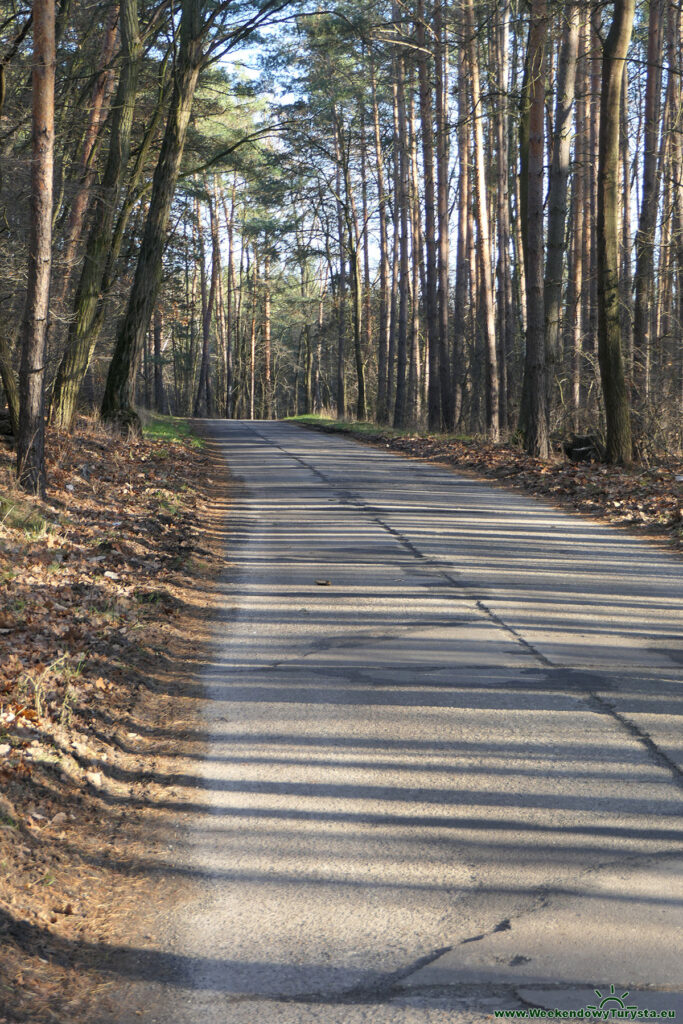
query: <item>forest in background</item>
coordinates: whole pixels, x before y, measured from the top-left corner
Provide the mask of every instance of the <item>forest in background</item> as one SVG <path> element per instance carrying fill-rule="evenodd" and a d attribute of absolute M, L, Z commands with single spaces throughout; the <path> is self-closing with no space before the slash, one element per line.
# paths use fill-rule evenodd
<path fill-rule="evenodd" d="M 19 479 L 29 491 L 45 490 L 43 422 L 68 431 L 79 408 L 90 406 L 124 429 L 136 428 L 138 406 L 185 416 L 268 418 L 326 410 L 401 427 L 519 439 L 531 455 L 547 457 L 554 440 L 589 434 L 609 461 L 623 464 L 681 450 L 683 438 L 683 147 L 681 134 L 683 49 L 681 10 L 668 0 L 602 4 L 467 0 L 362 3 L 344 0 L 325 10 L 287 0 L 183 0 L 178 9 L 169 3 L 34 0 L 33 7 L 0 3 L 0 262 L 0 370 L 11 428 L 17 438 Z"/>

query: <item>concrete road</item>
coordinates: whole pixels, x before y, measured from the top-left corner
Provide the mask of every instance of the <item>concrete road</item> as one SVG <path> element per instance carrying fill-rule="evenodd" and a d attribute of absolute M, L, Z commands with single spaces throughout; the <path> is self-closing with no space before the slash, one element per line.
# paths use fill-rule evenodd
<path fill-rule="evenodd" d="M 185 816 L 153 867 L 189 879 L 188 894 L 138 960 L 138 978 L 116 1020 L 192 1024 L 439 1024 L 482 1021 L 499 1009 L 635 1006 L 683 1011 L 683 897 L 681 849 L 683 567 L 679 559 L 615 530 L 444 469 L 282 423 L 214 422 L 209 429 L 239 485 L 230 513 L 230 562 L 213 659 L 205 668 L 204 725 L 178 751 L 186 766 L 168 796 Z"/>

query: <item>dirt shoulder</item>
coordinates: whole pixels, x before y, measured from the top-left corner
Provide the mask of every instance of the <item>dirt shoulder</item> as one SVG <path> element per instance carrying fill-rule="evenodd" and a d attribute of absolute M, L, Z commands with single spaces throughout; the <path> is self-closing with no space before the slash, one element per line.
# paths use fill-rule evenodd
<path fill-rule="evenodd" d="M 131 920 L 145 929 L 145 913 L 161 880 L 139 870 L 155 828 L 154 758 L 173 746 L 187 721 L 194 721 L 198 696 L 194 681 L 210 638 L 218 576 L 224 564 L 224 515 L 229 487 L 224 466 L 209 447 L 196 448 L 191 439 L 163 438 L 123 441 L 84 421 L 75 435 L 50 438 L 50 450 L 59 454 L 49 469 L 47 502 L 28 500 L 13 488 L 11 454 L 0 449 L 0 1023 L 93 1021 L 117 981 L 109 968 L 128 938 Z"/>
<path fill-rule="evenodd" d="M 683 550 L 683 463 L 674 459 L 665 464 L 627 469 L 593 463 L 574 463 L 559 453 L 547 461 L 532 458 L 511 444 L 493 444 L 478 440 L 385 430 L 370 424 L 343 423 L 314 417 L 300 417 L 293 420 L 303 426 L 325 432 L 346 434 L 361 442 L 423 460 L 456 467 L 459 472 L 541 497 L 559 507 L 608 521 L 642 537 L 654 538 L 679 551 Z"/>

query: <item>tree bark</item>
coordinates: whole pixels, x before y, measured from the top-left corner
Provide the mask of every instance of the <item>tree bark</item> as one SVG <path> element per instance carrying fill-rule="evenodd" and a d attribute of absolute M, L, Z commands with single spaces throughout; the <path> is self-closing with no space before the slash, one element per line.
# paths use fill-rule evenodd
<path fill-rule="evenodd" d="M 44 415 L 44 389 L 51 264 L 54 128 L 55 44 L 55 13 L 54 0 L 33 0 L 32 128 L 31 209 L 27 292 L 21 330 L 21 358 L 19 382 L 20 405 L 17 456 L 17 472 L 20 485 L 29 493 L 45 496 Z"/>
<path fill-rule="evenodd" d="M 424 0 L 417 0 L 415 32 L 419 50 L 418 65 L 420 111 L 422 131 L 422 144 L 424 189 L 426 267 L 426 292 L 424 296 L 424 303 L 429 351 L 429 377 L 427 403 L 428 426 L 430 430 L 439 430 L 441 426 L 441 392 L 439 362 L 438 275 L 438 262 L 436 228 L 436 212 L 434 170 L 434 156 L 435 152 L 433 123 L 434 117 L 429 57 L 426 35 Z"/>
<path fill-rule="evenodd" d="M 615 0 L 613 21 L 603 47 L 598 186 L 598 231 L 597 235 L 598 281 L 598 349 L 606 416 L 606 445 L 608 462 L 630 465 L 632 452 L 629 401 L 625 381 L 621 343 L 619 300 L 619 152 L 620 110 L 624 64 L 631 37 L 636 0 Z"/>
<path fill-rule="evenodd" d="M 527 323 L 524 389 L 526 399 L 523 424 L 526 451 L 531 455 L 546 459 L 549 453 L 547 393 L 545 351 L 545 326 L 543 300 L 544 278 L 544 241 L 543 232 L 545 73 L 548 26 L 547 0 L 532 0 L 526 73 L 528 102 L 528 150 L 525 165 L 526 174 L 520 182 L 526 213 L 525 235 L 526 269 L 527 291 L 526 295 Z"/>
<path fill-rule="evenodd" d="M 498 9 L 499 24 L 494 27 L 494 36 L 496 57 L 498 98 L 496 108 L 496 130 L 497 152 L 496 166 L 497 186 L 496 190 L 498 251 L 497 268 L 497 296 L 498 351 L 500 383 L 499 400 L 499 411 L 501 426 L 506 429 L 509 420 L 508 401 L 508 362 L 513 348 L 514 332 L 512 305 L 512 272 L 510 262 L 510 243 L 511 239 L 509 189 L 509 57 L 510 27 L 510 0 L 503 0 Z"/>
<path fill-rule="evenodd" d="M 481 285 L 481 294 L 486 362 L 486 427 L 490 440 L 497 441 L 500 436 L 499 403 L 499 388 L 491 264 L 489 216 L 487 200 L 486 173 L 482 118 L 483 119 L 478 57 L 472 0 L 464 0 L 468 59 L 471 78 L 473 113 L 476 206 L 478 239 L 477 254 Z"/>
<path fill-rule="evenodd" d="M 463 390 L 465 375 L 465 346 L 467 334 L 467 314 L 469 283 L 468 226 L 470 202 L 470 161 L 467 116 L 468 118 L 468 78 L 465 61 L 459 68 L 458 125 L 459 185 L 458 202 L 458 235 L 456 255 L 456 272 L 454 304 L 453 388 L 455 399 L 454 419 L 453 428 L 457 429 L 462 414 Z"/>
<path fill-rule="evenodd" d="M 629 157 L 628 114 L 628 65 L 624 64 L 624 78 L 621 91 L 621 166 L 623 194 L 621 226 L 621 269 L 620 282 L 621 322 L 621 345 L 626 365 L 625 369 L 627 385 L 630 391 L 633 384 L 633 277 L 631 269 L 631 163 Z"/>
<path fill-rule="evenodd" d="M 339 247 L 339 279 L 337 294 L 338 336 L 337 359 L 337 419 L 344 419 L 346 414 L 345 357 L 346 317 L 346 260 L 344 230 L 344 220 L 341 199 L 341 176 L 340 171 L 343 140 L 341 140 L 335 117 L 336 192 L 337 196 L 337 228 Z"/>
<path fill-rule="evenodd" d="M 374 141 L 378 196 L 379 242 L 380 252 L 380 294 L 379 303 L 377 419 L 379 423 L 388 423 L 389 413 L 387 400 L 388 382 L 389 310 L 389 263 L 385 183 L 384 178 L 384 162 L 382 150 L 379 111 L 377 99 L 375 69 L 371 51 L 370 66 L 373 114 Z"/>
<path fill-rule="evenodd" d="M 4 331 L 0 329 L 0 379 L 2 383 L 8 408 L 12 433 L 17 439 L 19 431 L 19 392 L 17 380 L 12 363 L 10 343 Z"/>
<path fill-rule="evenodd" d="M 545 342 L 547 369 L 548 403 L 550 404 L 554 380 L 560 358 L 562 310 L 562 283 L 566 246 L 567 187 L 569 174 L 573 108 L 575 93 L 579 29 L 579 5 L 573 2 L 567 9 L 562 11 L 563 27 L 557 81 L 555 116 L 553 128 L 551 163 L 549 177 L 547 258 L 544 287 L 545 325 Z"/>
<path fill-rule="evenodd" d="M 92 92 L 88 124 L 77 169 L 79 182 L 76 192 L 72 200 L 66 227 L 62 259 L 63 265 L 61 280 L 54 296 L 54 302 L 58 307 L 63 304 L 68 291 L 82 234 L 91 191 L 97 172 L 96 162 L 92 159 L 95 146 L 106 117 L 114 81 L 114 71 L 111 65 L 116 46 L 119 15 L 119 6 L 116 2 L 110 10 L 105 27 L 100 60 L 100 69 L 96 77 Z"/>
<path fill-rule="evenodd" d="M 204 27 L 201 0 L 183 0 L 180 27 L 180 48 L 169 115 L 160 154 L 154 175 L 151 199 L 132 288 L 125 317 L 118 333 L 115 349 L 109 369 L 102 406 L 104 420 L 117 422 L 123 427 L 139 429 L 137 417 L 132 407 L 132 382 L 144 338 L 156 301 L 161 278 L 162 260 L 166 233 L 196 87 L 203 60 Z"/>
<path fill-rule="evenodd" d="M 57 426 L 68 430 L 72 425 L 82 382 L 93 355 L 98 333 L 95 327 L 103 290 L 103 282 L 110 253 L 116 212 L 129 157 L 137 86 L 143 51 L 138 22 L 137 0 L 121 0 L 120 20 L 123 62 L 116 94 L 109 149 L 102 184 L 94 205 L 92 226 L 89 235 L 82 269 L 74 302 L 74 318 L 70 326 L 65 351 L 59 366 L 54 386 L 51 405 L 51 419 Z"/>
<path fill-rule="evenodd" d="M 212 416 L 212 396 L 210 375 L 211 325 L 217 291 L 219 266 L 216 214 L 211 198 L 207 192 L 207 203 L 209 208 L 212 244 L 212 265 L 208 295 L 206 287 L 206 256 L 199 200 L 196 200 L 196 217 L 200 257 L 200 275 L 202 302 L 202 353 L 200 377 L 192 416 L 198 417 L 204 408 L 207 416 Z"/>
<path fill-rule="evenodd" d="M 264 418 L 268 419 L 272 418 L 272 365 L 271 342 L 271 295 L 270 272 L 270 254 L 268 250 L 268 238 L 265 242 L 266 246 L 263 271 L 264 297 L 264 316 L 263 327 L 264 349 Z"/>
<path fill-rule="evenodd" d="M 405 93 L 405 63 L 402 51 L 399 44 L 396 57 L 397 79 L 397 102 L 399 150 L 395 157 L 399 162 L 398 191 L 395 200 L 399 211 L 400 223 L 399 297 L 397 332 L 397 359 L 395 403 L 393 425 L 398 429 L 406 426 L 407 398 L 407 382 L 408 336 L 407 332 L 408 298 L 410 285 L 409 270 L 409 163 Z"/>
<path fill-rule="evenodd" d="M 437 186 L 438 246 L 438 282 L 437 286 L 440 406 L 441 427 L 446 430 L 452 430 L 454 412 L 451 369 L 449 354 L 449 316 L 450 310 L 449 287 L 449 172 L 448 79 L 448 56 L 444 10 L 447 0 L 435 0 L 434 15 L 435 101 Z"/>
<path fill-rule="evenodd" d="M 154 403 L 156 411 L 163 414 L 165 411 L 165 402 L 163 380 L 162 347 L 163 325 L 163 317 L 161 309 L 157 306 L 154 312 L 154 321 L 153 325 L 154 333 Z"/>
<path fill-rule="evenodd" d="M 644 401 L 650 393 L 650 374 L 649 369 L 651 337 L 650 323 L 654 297 L 654 250 L 659 191 L 659 181 L 657 173 L 657 159 L 662 73 L 662 0 L 650 0 L 649 11 L 647 62 L 648 66 L 646 83 L 642 197 L 638 230 L 636 236 L 635 301 L 634 312 L 634 385 L 639 398 Z"/>

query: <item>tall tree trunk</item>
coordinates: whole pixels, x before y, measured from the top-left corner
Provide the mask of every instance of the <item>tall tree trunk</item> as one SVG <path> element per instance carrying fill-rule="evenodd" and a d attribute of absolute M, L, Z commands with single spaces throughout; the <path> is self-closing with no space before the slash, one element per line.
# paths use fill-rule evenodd
<path fill-rule="evenodd" d="M 677 301 L 676 309 L 679 338 L 683 328 L 683 147 L 680 132 L 674 132 L 672 138 L 672 182 L 674 217 L 673 236 L 677 269 Z M 673 115 L 678 125 L 683 117 L 683 90 L 681 86 L 681 78 L 683 74 L 683 19 L 677 10 L 673 31 L 676 59 L 673 63 L 675 90 Z M 677 392 L 677 401 L 679 417 L 683 421 L 683 346 L 678 342 L 676 355 L 672 362 L 672 371 Z"/>
<path fill-rule="evenodd" d="M 193 412 L 193 416 L 200 416 L 202 409 L 202 402 L 207 416 L 211 417 L 213 409 L 210 375 L 211 325 L 217 292 L 219 268 L 220 269 L 216 212 L 211 198 L 207 191 L 207 204 L 209 209 L 212 244 L 212 267 L 208 295 L 206 287 L 206 264 L 205 249 L 199 201 L 196 199 L 196 214 L 200 259 L 200 272 L 202 303 L 202 357 L 199 383 Z"/>
<path fill-rule="evenodd" d="M 438 316 L 438 342 L 441 424 L 445 430 L 452 430 L 454 413 L 451 370 L 449 354 L 449 318 L 450 310 L 449 287 L 449 154 L 448 94 L 449 84 L 446 27 L 447 19 L 443 16 L 447 0 L 435 0 L 433 29 L 434 33 L 436 147 L 437 167 L 438 260 L 438 281 L 437 294 Z"/>
<path fill-rule="evenodd" d="M 180 48 L 168 120 L 153 180 L 151 199 L 132 288 L 126 313 L 118 333 L 114 353 L 110 364 L 101 412 L 105 419 L 138 429 L 138 422 L 131 403 L 131 386 L 145 333 L 155 305 L 160 282 L 165 238 L 198 77 L 204 59 L 203 46 L 205 30 L 201 0 L 183 0 L 180 27 Z"/>
<path fill-rule="evenodd" d="M 19 430 L 19 392 L 17 381 L 12 362 L 10 341 L 1 327 L 0 329 L 0 379 L 2 383 L 8 408 L 12 433 L 17 439 Z"/>
<path fill-rule="evenodd" d="M 367 159 L 367 147 L 365 113 L 365 102 L 361 100 L 360 107 L 361 187 L 362 208 L 361 213 L 363 260 L 363 288 L 362 292 L 363 304 L 362 314 L 364 349 L 367 357 L 372 351 L 371 285 L 370 278 L 369 212 L 368 207 Z M 366 419 L 368 412 L 367 407 L 364 363 L 361 361 L 361 374 L 363 393 L 363 414 L 360 414 L 361 403 L 359 394 L 358 404 L 359 418 Z M 307 343 L 310 351 L 310 331 L 306 336 Z"/>
<path fill-rule="evenodd" d="M 256 254 L 254 254 L 252 270 L 251 291 L 251 311 L 249 345 L 249 417 L 252 421 L 255 417 L 256 365 L 256 289 L 258 277 L 258 264 Z"/>
<path fill-rule="evenodd" d="M 496 191 L 498 246 L 497 273 L 497 295 L 498 353 L 500 381 L 499 408 L 501 427 L 506 428 L 508 423 L 508 360 L 513 347 L 514 327 L 512 320 L 512 289 L 510 253 L 509 154 L 509 115 L 508 111 L 509 69 L 510 5 L 509 0 L 503 0 L 498 9 L 499 22 L 494 28 L 494 36 L 496 57 L 498 98 L 496 106 L 496 134 L 497 152 L 496 167 L 497 187 Z"/>
<path fill-rule="evenodd" d="M 121 0 L 120 19 L 123 62 L 116 94 L 109 149 L 101 187 L 94 204 L 92 226 L 89 233 L 83 265 L 74 302 L 74 317 L 70 326 L 65 351 L 59 366 L 52 395 L 51 420 L 61 428 L 70 429 L 75 414 L 80 387 L 93 355 L 97 334 L 95 326 L 103 289 L 103 282 L 109 257 L 117 206 L 128 162 L 137 86 L 143 51 L 139 30 L 137 0 Z"/>
<path fill-rule="evenodd" d="M 400 155 L 402 144 L 399 129 L 398 106 L 398 67 L 395 49 L 392 58 L 392 101 L 393 131 L 392 148 L 393 158 L 392 177 L 393 191 L 392 214 L 392 242 L 388 356 L 387 357 L 387 395 L 388 409 L 394 411 L 394 378 L 396 355 L 398 324 L 399 296 L 400 234 L 400 210 L 397 198 L 400 192 Z"/>
<path fill-rule="evenodd" d="M 606 439 L 607 457 L 610 462 L 629 465 L 632 457 L 629 401 L 625 381 L 621 343 L 619 300 L 619 154 L 620 108 L 624 65 L 631 37 L 636 0 L 615 0 L 613 21 L 603 47 L 603 61 L 600 130 L 600 150 L 598 180 L 598 297 L 599 357 L 606 416 Z"/>
<path fill-rule="evenodd" d="M 339 247 L 339 279 L 337 294 L 338 334 L 337 359 L 337 419 L 344 419 L 346 414 L 345 350 L 346 322 L 346 261 L 344 227 L 344 216 L 341 201 L 341 176 L 340 169 L 343 144 L 335 119 L 336 190 L 337 198 L 337 228 Z"/>
<path fill-rule="evenodd" d="M 208 306 L 207 271 L 204 238 L 201 216 L 201 209 L 198 192 L 195 192 L 194 205 L 194 227 L 196 231 L 196 250 L 198 254 L 199 279 L 200 284 L 202 339 L 200 366 L 198 383 L 192 410 L 192 417 L 199 417 L 203 411 L 207 415 L 208 379 L 209 353 L 209 334 L 204 328 Z"/>
<path fill-rule="evenodd" d="M 263 327 L 264 349 L 264 418 L 271 419 L 273 414 L 272 376 L 271 329 L 271 293 L 270 270 L 271 257 L 268 248 L 269 243 L 267 237 L 265 243 L 266 247 L 263 270 L 264 298 L 264 316 Z"/>
<path fill-rule="evenodd" d="M 600 38 L 601 18 L 597 8 L 592 6 L 589 27 L 589 35 L 591 51 L 591 91 L 589 124 L 590 128 L 590 147 L 587 165 L 590 185 L 589 197 L 590 219 L 590 232 L 586 237 L 589 246 L 590 272 L 588 295 L 588 329 L 585 335 L 586 347 L 591 367 L 595 366 L 595 357 L 598 352 L 599 315 L 598 310 L 598 248 L 595 242 L 597 235 L 597 205 L 599 154 L 599 131 L 601 112 L 601 70 L 602 48 Z M 590 385 L 594 382 L 592 374 Z M 592 414 L 597 415 L 597 408 Z"/>
<path fill-rule="evenodd" d="M 409 269 L 409 160 L 405 92 L 405 62 L 400 45 L 396 56 L 397 75 L 397 99 L 399 151 L 396 157 L 399 163 L 399 190 L 395 200 L 399 210 L 400 225 L 399 298 L 397 344 L 396 392 L 393 425 L 399 429 L 406 426 L 407 400 L 407 380 L 408 338 L 407 331 L 408 301 L 410 284 Z"/>
<path fill-rule="evenodd" d="M 409 112 L 410 140 L 410 213 L 411 254 L 411 316 L 409 350 L 408 390 L 406 419 L 409 426 L 418 423 L 421 415 L 420 374 L 420 270 L 422 258 L 422 245 L 417 135 L 413 75 L 411 71 L 409 86 L 410 95 Z"/>
<path fill-rule="evenodd" d="M 386 198 L 379 112 L 376 90 L 375 68 L 371 50 L 370 66 L 373 112 L 374 144 L 377 179 L 380 261 L 379 269 L 380 275 L 379 319 L 378 330 L 378 370 L 377 419 L 379 423 L 388 423 L 389 413 L 387 398 L 388 392 L 388 382 L 389 312 L 389 265 Z"/>
<path fill-rule="evenodd" d="M 662 0 L 650 0 L 648 36 L 643 168 L 642 175 L 642 199 L 638 230 L 636 236 L 635 302 L 634 313 L 634 382 L 636 391 L 641 401 L 647 400 L 650 390 L 650 378 L 651 314 L 654 303 L 654 252 L 659 190 L 659 179 L 657 173 L 657 162 L 662 73 Z"/>
<path fill-rule="evenodd" d="M 628 111 L 628 64 L 624 65 L 621 110 L 621 139 L 622 187 L 623 191 L 620 290 L 622 345 L 628 387 L 631 391 L 633 379 L 633 300 L 631 248 L 631 173 L 629 151 L 629 135 L 627 115 Z"/>
<path fill-rule="evenodd" d="M 417 0 L 415 32 L 419 50 L 418 65 L 420 112 L 422 132 L 422 144 L 424 187 L 426 269 L 426 292 L 424 296 L 424 303 L 429 351 L 429 378 L 427 402 L 427 417 L 429 430 L 439 430 L 441 426 L 441 392 L 439 362 L 438 271 L 434 169 L 434 157 L 435 153 L 433 123 L 434 117 L 430 68 L 431 63 L 426 36 L 424 0 Z"/>
<path fill-rule="evenodd" d="M 591 83 L 590 68 L 590 40 L 591 34 L 590 15 L 587 11 L 582 17 L 579 48 L 579 81 L 576 123 L 576 141 L 578 165 L 575 173 L 579 179 L 580 191 L 579 206 L 582 223 L 580 234 L 582 245 L 580 252 L 582 287 L 579 292 L 580 304 L 577 327 L 579 348 L 576 355 L 577 386 L 574 405 L 574 430 L 580 429 L 587 390 L 587 379 L 592 370 L 592 365 L 585 355 L 591 350 L 590 335 L 590 312 L 592 289 L 591 279 L 592 271 L 591 251 L 596 247 L 592 244 L 595 234 L 591 211 L 592 172 L 591 141 L 592 127 L 590 87 Z"/>
<path fill-rule="evenodd" d="M 555 115 L 553 127 L 548 205 L 549 209 L 547 251 L 544 290 L 545 320 L 545 342 L 547 369 L 548 405 L 551 401 L 553 385 L 560 359 L 563 273 L 566 245 L 567 188 L 569 175 L 573 109 L 574 103 L 578 49 L 579 23 L 579 6 L 574 2 L 561 13 L 563 27 L 557 81 Z"/>
<path fill-rule="evenodd" d="M 458 124 L 459 189 L 458 198 L 458 232 L 454 305 L 453 387 L 455 403 L 453 428 L 457 429 L 462 414 L 463 394 L 465 375 L 465 344 L 467 333 L 467 303 L 469 284 L 468 224 L 470 203 L 470 169 L 468 127 L 468 79 L 466 65 L 463 61 L 459 69 Z"/>
<path fill-rule="evenodd" d="M 165 404 L 163 380 L 162 347 L 163 325 L 163 314 L 158 304 L 154 312 L 154 403 L 156 411 L 163 414 L 165 411 Z"/>
<path fill-rule="evenodd" d="M 66 227 L 62 258 L 63 269 L 59 286 L 55 291 L 53 302 L 59 307 L 63 304 L 68 290 L 82 233 L 91 191 L 97 172 L 96 161 L 92 158 L 96 142 L 106 118 L 108 103 L 113 88 L 114 72 L 111 66 L 116 46 L 119 11 L 118 2 L 111 7 L 105 26 L 100 61 L 100 69 L 96 77 L 91 96 L 89 117 L 77 170 L 79 182 L 76 192 L 72 200 Z"/>
<path fill-rule="evenodd" d="M 54 126 L 55 46 L 55 13 L 54 0 L 33 0 L 32 128 L 31 207 L 27 293 L 21 329 L 21 358 L 19 382 L 20 402 L 17 456 L 17 472 L 20 485 L 30 493 L 43 496 L 45 492 L 44 419 L 44 386 L 51 265 Z"/>
<path fill-rule="evenodd" d="M 546 44 L 548 31 L 547 0 L 532 0 L 526 74 L 528 94 L 528 150 L 525 165 L 526 174 L 521 181 L 521 193 L 525 196 L 526 222 L 523 226 L 526 234 L 527 328 L 524 379 L 526 406 L 523 427 L 527 453 L 540 458 L 547 458 L 549 453 L 544 310 L 543 304 L 544 266 L 543 200 L 544 196 L 544 135 Z"/>
<path fill-rule="evenodd" d="M 464 0 L 468 61 L 470 72 L 472 93 L 477 225 L 477 253 L 481 286 L 481 303 L 484 333 L 486 365 L 486 427 L 489 438 L 494 441 L 498 441 L 500 434 L 499 405 L 499 387 L 491 263 L 489 217 L 487 201 L 487 184 L 482 120 L 483 118 L 477 45 L 474 19 L 473 0 Z"/>
<path fill-rule="evenodd" d="M 234 227 L 237 175 L 236 170 L 233 175 L 230 208 L 229 212 L 223 195 L 223 207 L 226 225 L 228 252 L 228 258 L 226 276 L 226 373 L 225 408 L 225 418 L 232 418 L 234 409 L 233 396 L 234 386 L 233 377 L 235 322 L 235 318 L 233 314 L 235 290 L 234 257 Z"/>

